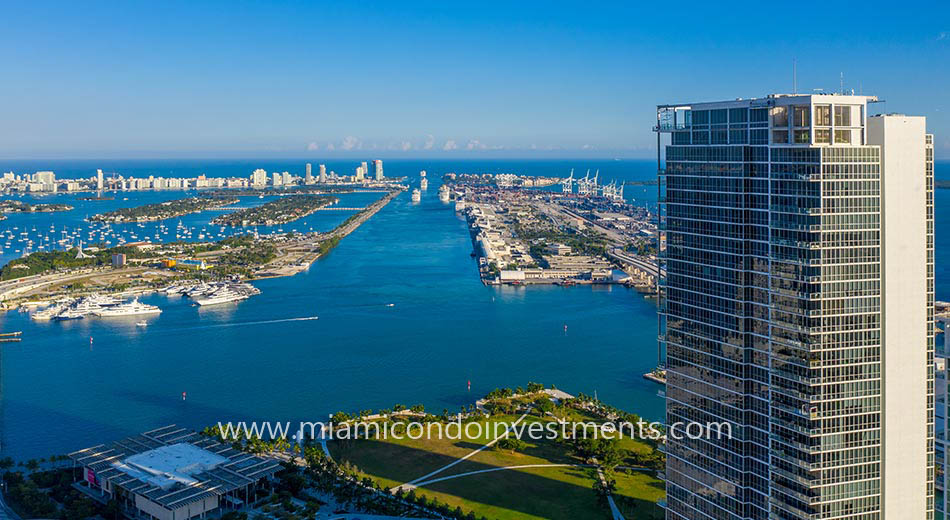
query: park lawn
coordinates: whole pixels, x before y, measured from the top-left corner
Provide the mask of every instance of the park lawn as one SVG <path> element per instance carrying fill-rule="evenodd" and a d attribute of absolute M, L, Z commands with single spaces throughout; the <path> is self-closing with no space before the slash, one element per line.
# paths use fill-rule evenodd
<path fill-rule="evenodd" d="M 592 489 L 595 477 L 592 468 L 572 467 L 548 467 L 495 471 L 436 482 L 416 489 L 415 493 L 490 518 L 505 519 L 606 519 L 611 516 L 605 503 L 599 502 Z M 364 475 L 373 478 L 384 488 L 392 488 L 418 478 L 455 461 L 484 445 L 495 437 L 494 423 L 513 424 L 520 416 L 510 415 L 481 420 L 483 434 L 474 438 L 451 439 L 442 438 L 335 441 L 328 444 L 334 459 L 351 463 Z M 528 447 L 520 453 L 489 448 L 431 477 L 435 479 L 479 470 L 518 465 L 561 463 L 575 464 L 583 462 L 565 453 L 566 448 L 549 439 L 531 440 L 523 437 Z M 628 518 L 662 519 L 662 511 L 654 504 L 665 495 L 664 484 L 650 473 L 636 472 L 629 475 L 618 470 L 615 498 Z M 624 449 L 645 453 L 652 450 L 645 442 L 627 437 L 619 441 Z M 550 417 L 542 418 L 528 415 L 522 424 L 553 421 Z M 573 420 L 596 420 L 578 413 L 572 413 L 566 418 Z"/>
<path fill-rule="evenodd" d="M 466 455 L 490 441 L 494 430 L 494 423 L 503 421 L 510 424 L 517 420 L 519 416 L 499 416 L 481 420 L 483 435 L 474 438 L 450 439 L 446 438 L 396 439 L 391 436 L 384 440 L 380 439 L 338 440 L 328 442 L 328 448 L 333 458 L 338 462 L 348 461 L 362 472 L 376 479 L 385 487 L 393 487 L 406 483 L 444 466 Z"/>
<path fill-rule="evenodd" d="M 515 452 L 499 449 L 495 446 L 480 452 L 432 478 L 475 471 L 489 467 L 502 467 L 518 465 L 539 464 L 578 464 L 583 462 L 575 457 L 568 455 L 565 447 L 559 445 L 552 439 L 542 438 L 535 440 L 529 438 L 528 429 L 531 423 L 539 423 L 543 425 L 554 420 L 548 417 L 542 418 L 535 416 L 528 416 L 518 427 L 525 426 L 521 439 L 527 444 L 526 449 Z M 550 432 L 543 430 L 540 435 L 546 437 Z"/>
<path fill-rule="evenodd" d="M 459 506 L 465 511 L 474 511 L 476 515 L 501 520 L 527 519 L 546 520 L 609 520 L 611 516 L 607 504 L 599 502 L 592 488 L 595 476 L 591 468 L 528 468 L 527 469 L 498 471 L 485 474 L 467 476 L 435 483 L 416 490 L 417 494 L 436 499 L 453 507 Z"/>
<path fill-rule="evenodd" d="M 625 518 L 641 520 L 664 520 L 663 510 L 655 503 L 665 497 L 665 484 L 651 473 L 639 472 L 633 472 L 629 475 L 617 470 L 613 475 L 616 480 L 616 489 L 613 494 L 615 502 Z"/>

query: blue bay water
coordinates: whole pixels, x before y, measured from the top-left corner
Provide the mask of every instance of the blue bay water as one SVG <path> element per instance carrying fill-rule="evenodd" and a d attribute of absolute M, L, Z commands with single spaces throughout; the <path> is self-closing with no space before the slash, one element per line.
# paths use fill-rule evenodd
<path fill-rule="evenodd" d="M 601 180 L 645 180 L 655 178 L 655 161 L 412 161 L 385 161 L 387 175 L 416 177 L 421 168 L 429 172 L 430 188 L 417 206 L 403 193 L 302 275 L 254 282 L 263 293 L 234 306 L 198 309 L 181 297 L 156 294 L 141 299 L 164 309 L 145 329 L 134 325 L 135 319 L 36 323 L 19 311 L 0 315 L 0 330 L 24 330 L 24 342 L 0 345 L 0 453 L 22 459 L 62 453 L 171 423 L 197 428 L 222 420 L 319 420 L 334 412 L 424 403 L 429 411 L 456 410 L 497 387 L 522 385 L 531 380 L 555 385 L 569 392 L 595 393 L 606 402 L 653 419 L 662 419 L 664 403 L 655 384 L 641 377 L 657 363 L 655 304 L 633 291 L 622 288 L 569 287 L 489 288 L 480 283 L 465 222 L 437 198 L 438 177 L 444 172 L 501 172 L 562 176 L 575 167 L 575 175 L 600 168 Z M 302 174 L 304 161 L 129 161 L 106 165 L 125 175 L 246 176 L 256 167 Z M 84 216 L 109 209 L 182 197 L 182 192 L 119 193 L 115 201 L 80 201 L 71 195 L 38 198 L 40 202 L 68 201 L 77 208 L 69 213 L 14 215 L 0 223 L 0 231 L 23 226 L 82 228 Z M 936 190 L 936 298 L 950 300 L 950 250 L 940 237 L 950 219 L 950 190 Z M 20 173 L 52 168 L 61 177 L 90 176 L 98 165 L 83 161 L 0 163 L 0 169 Z M 319 212 L 284 229 L 330 229 L 349 212 Z M 655 186 L 626 186 L 626 199 L 655 206 Z M 342 194 L 341 205 L 364 205 L 379 194 Z M 215 213 L 182 216 L 183 224 L 200 229 Z M 356 161 L 326 163 L 339 173 L 351 173 Z M 950 174 L 948 163 L 937 163 L 937 178 Z M 126 234 L 140 229 L 135 225 L 112 226 Z M 259 204 L 262 199 L 244 198 L 241 205 Z M 7 251 L 0 260 L 18 256 Z"/>
<path fill-rule="evenodd" d="M 20 459 L 61 453 L 170 423 L 199 428 L 220 420 L 319 420 L 334 412 L 424 403 L 429 411 L 458 410 L 496 387 L 522 385 L 532 380 L 555 385 L 569 392 L 596 393 L 607 402 L 660 420 L 664 406 L 656 385 L 641 377 L 657 363 L 655 305 L 634 291 L 622 288 L 561 287 L 491 288 L 481 285 L 465 222 L 437 198 L 438 177 L 445 172 L 503 171 L 536 175 L 563 175 L 572 167 L 587 169 L 588 163 L 510 161 L 485 163 L 386 161 L 386 174 L 417 177 L 420 168 L 429 171 L 430 189 L 415 206 L 404 193 L 299 276 L 254 282 L 263 293 L 234 306 L 199 309 L 180 297 L 155 294 L 141 298 L 164 309 L 146 328 L 134 326 L 135 319 L 37 323 L 18 311 L 0 315 L 0 330 L 23 330 L 24 342 L 2 345 L 1 453 Z M 178 198 L 182 192 L 119 193 L 114 201 L 81 201 L 71 195 L 39 198 L 41 202 L 67 201 L 77 207 L 72 213 L 10 216 L 0 228 L 82 228 L 85 215 L 118 207 Z M 608 162 L 588 167 L 601 169 L 601 179 L 652 179 L 655 167 L 648 162 Z M 175 166 L 175 175 L 247 175 L 254 165 L 209 162 L 189 170 Z M 348 216 L 348 212 L 317 212 L 312 227 L 326 230 Z M 627 186 L 627 197 L 655 202 L 655 187 Z M 51 165 L 59 177 L 90 175 L 94 169 Z M 215 212 L 182 217 L 183 224 L 201 229 Z M 341 205 L 364 204 L 377 194 L 342 195 Z M 302 164 L 261 164 L 269 170 L 302 169 Z M 135 176 L 171 174 L 143 167 Z M 260 203 L 260 199 L 243 199 L 241 205 Z M 318 320 L 293 320 L 318 315 Z"/>

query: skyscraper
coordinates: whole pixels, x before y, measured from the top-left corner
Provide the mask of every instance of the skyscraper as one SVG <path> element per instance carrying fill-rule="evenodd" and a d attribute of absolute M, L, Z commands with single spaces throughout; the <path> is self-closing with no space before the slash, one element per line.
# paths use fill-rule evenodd
<path fill-rule="evenodd" d="M 323 183 L 327 182 L 326 167 L 324 164 L 320 164 L 319 167 L 319 182 Z"/>
<path fill-rule="evenodd" d="M 384 176 L 383 171 L 383 165 L 382 160 L 377 160 L 373 161 L 375 169 L 375 180 L 379 181 L 383 180 Z"/>
<path fill-rule="evenodd" d="M 313 183 L 312 170 L 312 168 L 311 163 L 306 163 L 305 182 L 308 185 Z"/>
<path fill-rule="evenodd" d="M 262 187 L 266 185 L 268 177 L 266 170 L 262 169 L 255 169 L 251 176 L 251 182 L 252 186 L 257 187 Z"/>
<path fill-rule="evenodd" d="M 102 190 L 104 186 L 104 177 L 102 169 L 97 169 L 97 190 Z"/>
<path fill-rule="evenodd" d="M 773 95 L 760 99 L 658 106 L 658 167 L 663 134 L 670 135 L 659 180 L 660 268 L 659 339 L 667 354 L 667 423 L 729 423 L 732 436 L 691 438 L 669 431 L 667 448 L 667 519 L 933 519 L 934 484 L 933 275 L 933 185 L 932 138 L 926 135 L 925 118 L 896 115 L 867 117 L 868 103 L 878 101 L 873 96 L 827 95 Z"/>

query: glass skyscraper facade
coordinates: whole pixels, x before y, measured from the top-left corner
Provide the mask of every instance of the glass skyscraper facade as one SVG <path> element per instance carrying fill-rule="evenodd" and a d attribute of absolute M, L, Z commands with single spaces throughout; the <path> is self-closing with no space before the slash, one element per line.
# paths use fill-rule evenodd
<path fill-rule="evenodd" d="M 933 276 L 932 151 L 926 156 L 924 118 L 866 115 L 871 97 L 840 95 L 774 95 L 767 98 L 657 107 L 658 154 L 665 151 L 665 168 L 660 171 L 660 342 L 667 355 L 667 423 L 730 424 L 732 437 L 677 438 L 671 430 L 667 444 L 667 519 L 884 519 L 886 511 L 898 507 L 912 518 L 933 518 Z M 905 423 L 890 427 L 908 447 L 887 436 L 888 424 L 897 420 L 897 402 L 908 401 Z M 913 255 L 897 254 L 918 238 Z M 885 461 L 906 460 L 905 468 Z"/>

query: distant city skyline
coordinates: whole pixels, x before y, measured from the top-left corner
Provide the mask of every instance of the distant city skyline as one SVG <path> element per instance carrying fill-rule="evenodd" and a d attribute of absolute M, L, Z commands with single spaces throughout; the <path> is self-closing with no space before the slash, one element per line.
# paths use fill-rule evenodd
<path fill-rule="evenodd" d="M 822 19 L 844 23 L 818 23 L 810 9 L 782 13 L 783 23 L 765 22 L 757 10 L 688 2 L 677 9 L 689 16 L 673 20 L 664 8 L 619 3 L 586 7 L 533 3 L 483 4 L 471 9 L 442 4 L 369 2 L 360 5 L 188 3 L 138 4 L 14 4 L 5 8 L 4 82 L 0 83 L 0 95 L 7 101 L 0 136 L 0 158 L 325 157 L 649 157 L 655 154 L 655 136 L 636 123 L 649 118 L 656 104 L 684 99 L 701 102 L 736 94 L 750 96 L 793 91 L 793 61 L 797 63 L 797 91 L 876 93 L 885 101 L 868 110 L 926 115 L 938 158 L 950 157 L 950 107 L 941 93 L 950 80 L 950 7 L 887 7 L 887 24 L 880 24 L 881 10 L 822 5 Z"/>

